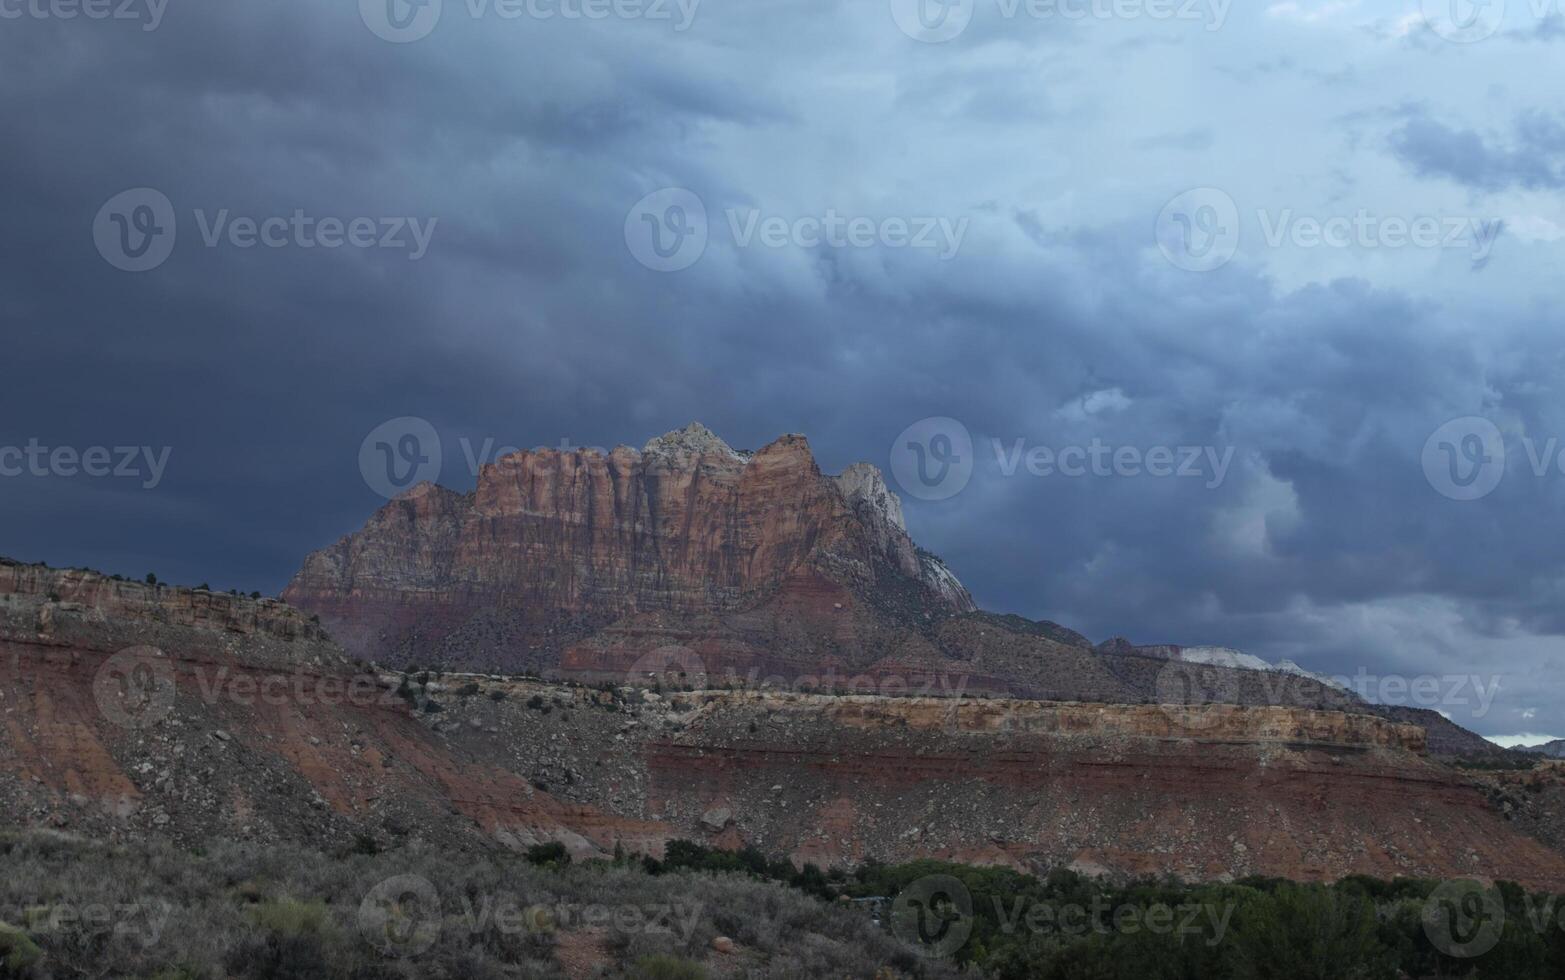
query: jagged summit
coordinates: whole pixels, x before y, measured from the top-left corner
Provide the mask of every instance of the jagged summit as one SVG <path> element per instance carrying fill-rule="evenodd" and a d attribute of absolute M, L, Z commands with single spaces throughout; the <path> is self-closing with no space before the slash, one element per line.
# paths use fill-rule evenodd
<path fill-rule="evenodd" d="M 693 422 L 683 428 L 671 431 L 648 441 L 642 449 L 644 455 L 659 456 L 702 455 L 720 455 L 743 459 L 750 455 L 737 452 L 721 438 L 699 422 Z"/>
<path fill-rule="evenodd" d="M 836 478 L 822 473 L 803 435 L 782 435 L 755 453 L 739 452 L 705 426 L 696 422 L 648 441 L 641 451 L 588 452 L 522 451 L 482 469 L 473 492 L 463 495 L 419 486 L 372 516 L 361 530 L 308 557 L 283 595 L 321 618 L 345 647 L 359 655 L 424 662 L 441 659 L 497 668 L 558 668 L 580 641 L 608 628 L 667 630 L 668 619 L 701 624 L 694 634 L 716 642 L 730 635 L 712 625 L 713 617 L 741 617 L 732 629 L 757 634 L 748 647 L 869 661 L 892 628 L 928 630 L 945 618 L 973 611 L 972 598 L 948 567 L 919 551 L 906 530 L 900 502 L 876 467 L 858 463 Z M 663 616 L 657 627 L 629 626 L 629 618 Z"/>

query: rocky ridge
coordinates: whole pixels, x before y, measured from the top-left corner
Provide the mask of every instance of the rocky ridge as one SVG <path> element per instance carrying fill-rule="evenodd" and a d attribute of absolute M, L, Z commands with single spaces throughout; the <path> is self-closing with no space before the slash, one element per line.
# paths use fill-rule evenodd
<path fill-rule="evenodd" d="M 942 563 L 917 551 L 903 524 L 900 506 L 874 467 L 858 466 L 835 478 L 822 475 L 803 436 L 785 436 L 754 453 L 735 451 L 699 424 L 649 441 L 642 450 L 519 451 L 482 468 L 475 491 L 465 495 L 424 484 L 383 506 L 362 530 L 309 557 L 282 596 L 290 603 L 315 614 L 350 652 L 390 662 L 435 661 L 500 669 L 557 667 L 566 650 L 607 627 L 648 614 L 690 618 L 786 610 L 823 636 L 834 630 L 831 613 L 851 602 L 869 617 L 900 617 L 913 610 L 932 621 L 973 610 L 972 598 Z"/>
<path fill-rule="evenodd" d="M 455 848 L 514 847 L 557 839 L 578 856 L 659 852 L 674 837 L 762 849 L 828 865 L 930 856 L 1039 869 L 1063 865 L 1108 874 L 1174 873 L 1197 880 L 1263 874 L 1327 879 L 1347 874 L 1494 875 L 1552 887 L 1565 884 L 1565 857 L 1516 831 L 1493 792 L 1425 758 L 1422 728 L 1320 707 L 1056 703 L 971 696 L 845 696 L 760 690 L 688 691 L 617 685 L 598 688 L 489 674 L 367 672 L 280 604 L 226 598 L 214 608 L 207 593 L 129 585 L 86 573 L 10 565 L 0 622 L 0 823 L 63 827 L 114 840 L 149 834 L 193 844 L 213 835 L 347 847 L 369 838 L 384 847 L 417 838 Z M 954 649 L 991 641 L 995 623 L 982 616 L 950 619 L 940 633 Z M 1044 624 L 1022 639 L 1084 657 L 1095 653 L 1049 639 Z M 1122 664 L 1099 682 L 1125 685 L 1145 676 Z"/>

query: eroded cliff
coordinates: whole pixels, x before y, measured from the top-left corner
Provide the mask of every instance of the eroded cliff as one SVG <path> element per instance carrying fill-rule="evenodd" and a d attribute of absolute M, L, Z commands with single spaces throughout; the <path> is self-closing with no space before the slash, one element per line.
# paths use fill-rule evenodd
<path fill-rule="evenodd" d="M 792 613 L 815 611 L 809 600 L 822 591 L 837 592 L 827 613 L 852 600 L 871 617 L 941 617 L 974 609 L 970 596 L 938 559 L 917 552 L 903 524 L 899 503 L 874 468 L 860 464 L 836 479 L 822 475 L 803 436 L 784 436 L 754 454 L 734 451 L 706 429 L 694 425 L 651 441 L 642 450 L 520 451 L 482 468 L 475 491 L 465 496 L 424 484 L 384 506 L 360 531 L 309 557 L 283 594 L 287 601 L 318 616 L 349 651 L 390 662 L 435 661 L 507 669 L 556 667 L 566 650 L 616 621 L 652 612 L 690 619 L 789 606 Z"/>

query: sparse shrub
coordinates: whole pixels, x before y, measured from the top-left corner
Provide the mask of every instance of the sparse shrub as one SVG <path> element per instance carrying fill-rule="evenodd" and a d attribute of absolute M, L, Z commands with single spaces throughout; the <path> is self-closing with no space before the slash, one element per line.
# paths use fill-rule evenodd
<path fill-rule="evenodd" d="M 637 960 L 630 974 L 638 980 L 706 980 L 708 973 L 701 965 L 678 957 L 662 954 L 642 956 Z"/>
<path fill-rule="evenodd" d="M 0 922 L 0 977 L 8 978 L 24 978 L 32 976 L 33 971 L 42 959 L 42 952 L 26 933 L 18 928 Z"/>
<path fill-rule="evenodd" d="M 250 911 L 251 918 L 261 927 L 276 934 L 289 936 L 308 935 L 322 936 L 333 931 L 329 911 L 323 903 L 318 901 L 307 902 L 289 898 L 282 898 L 258 903 Z"/>
<path fill-rule="evenodd" d="M 536 866 L 554 868 L 563 868 L 571 864 L 571 857 L 565 845 L 557 841 L 531 846 L 526 853 L 526 858 L 528 862 Z"/>

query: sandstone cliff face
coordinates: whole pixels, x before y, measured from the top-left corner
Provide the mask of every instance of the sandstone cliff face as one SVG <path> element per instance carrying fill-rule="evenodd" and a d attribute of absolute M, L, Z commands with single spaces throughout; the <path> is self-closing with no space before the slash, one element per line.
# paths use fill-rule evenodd
<path fill-rule="evenodd" d="M 92 571 L 73 569 L 62 570 L 0 558 L 0 628 L 13 636 L 34 636 L 46 642 L 109 646 L 158 641 L 166 634 L 173 636 L 201 635 L 208 650 L 243 644 L 252 663 L 329 665 L 340 666 L 347 661 L 319 623 L 284 602 L 114 579 Z"/>
<path fill-rule="evenodd" d="M 699 425 L 648 442 L 642 451 L 620 446 L 610 453 L 541 450 L 515 453 L 483 468 L 474 492 L 465 496 L 425 484 L 388 503 L 362 530 L 311 556 L 283 594 L 287 602 L 318 615 L 349 651 L 395 662 L 458 637 L 498 650 L 494 668 L 549 665 L 566 643 L 620 618 L 653 611 L 692 615 L 740 610 L 773 600 L 796 585 L 821 579 L 872 602 L 891 592 L 905 600 L 910 592 L 924 611 L 941 616 L 972 610 L 972 599 L 940 561 L 917 551 L 903 526 L 900 506 L 873 467 L 860 466 L 835 479 L 822 475 L 803 437 L 786 435 L 754 454 L 736 452 Z"/>

